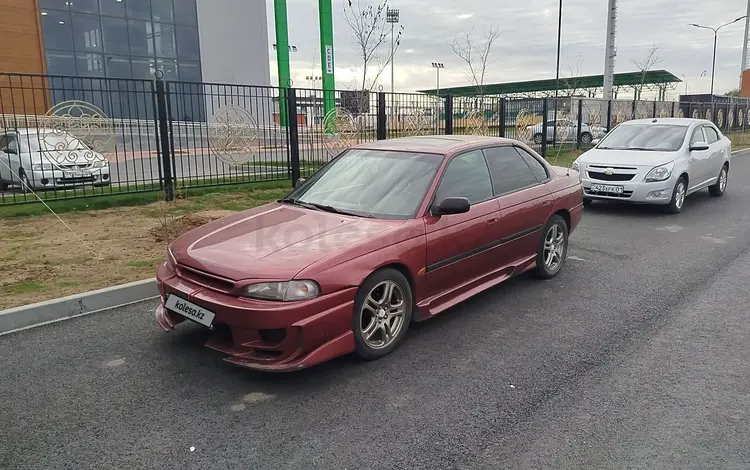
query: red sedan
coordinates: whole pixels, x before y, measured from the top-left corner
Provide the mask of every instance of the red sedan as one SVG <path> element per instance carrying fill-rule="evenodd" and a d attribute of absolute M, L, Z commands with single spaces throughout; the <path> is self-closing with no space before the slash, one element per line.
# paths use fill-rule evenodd
<path fill-rule="evenodd" d="M 212 222 L 181 236 L 170 247 L 168 260 L 158 268 L 157 278 L 162 300 L 155 313 L 159 325 L 168 331 L 187 318 L 213 331 L 206 345 L 227 354 L 226 361 L 256 370 L 296 371 L 352 352 L 371 361 L 391 353 L 404 338 L 411 323 L 426 320 L 476 294 L 523 272 L 534 271 L 539 278 L 550 279 L 559 273 L 566 259 L 569 235 L 581 221 L 583 194 L 578 172 L 550 165 L 526 145 L 509 139 L 469 136 L 428 136 L 368 142 L 345 151 L 305 181 L 301 181 L 285 199 Z"/>

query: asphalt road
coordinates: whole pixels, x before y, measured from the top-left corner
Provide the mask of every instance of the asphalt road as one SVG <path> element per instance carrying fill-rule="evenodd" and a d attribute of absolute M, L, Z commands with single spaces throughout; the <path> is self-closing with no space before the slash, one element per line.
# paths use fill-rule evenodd
<path fill-rule="evenodd" d="M 522 276 L 410 330 L 406 341 L 393 355 L 371 364 L 345 358 L 298 373 L 277 376 L 251 372 L 221 362 L 222 355 L 202 347 L 203 331 L 188 325 L 168 334 L 160 331 L 152 318 L 153 301 L 0 337 L 0 468 L 341 469 L 503 469 L 750 468 L 750 321 L 750 156 L 734 160 L 726 196 L 716 200 L 703 193 L 690 197 L 682 215 L 670 216 L 646 209 L 594 204 L 572 239 L 569 261 L 559 278 L 544 283 Z"/>

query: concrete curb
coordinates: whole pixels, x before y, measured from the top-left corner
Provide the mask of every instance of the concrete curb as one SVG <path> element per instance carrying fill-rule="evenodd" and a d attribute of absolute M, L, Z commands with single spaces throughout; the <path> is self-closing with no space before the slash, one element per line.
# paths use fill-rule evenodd
<path fill-rule="evenodd" d="M 106 288 L 10 309 L 0 311 L 0 336 L 34 327 L 114 308 L 141 301 L 155 298 L 159 296 L 155 278 Z"/>

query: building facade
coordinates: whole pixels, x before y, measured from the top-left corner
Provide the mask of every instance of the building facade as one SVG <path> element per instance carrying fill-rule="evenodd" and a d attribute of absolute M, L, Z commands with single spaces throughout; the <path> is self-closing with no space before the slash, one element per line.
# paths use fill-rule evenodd
<path fill-rule="evenodd" d="M 105 85 L 107 94 L 112 94 L 112 88 L 122 87 L 126 79 L 153 79 L 157 71 L 162 71 L 166 80 L 181 82 L 175 89 L 186 83 L 206 82 L 237 85 L 270 85 L 269 52 L 266 2 L 257 0 L 0 0 L 0 72 L 45 74 L 59 78 L 60 86 L 51 85 L 53 102 L 69 99 L 84 99 L 88 96 L 72 96 L 76 81 L 64 86 L 63 77 L 91 78 L 83 88 L 92 88 L 90 96 Z M 124 106 L 107 98 L 100 104 L 114 114 L 123 114 Z"/>

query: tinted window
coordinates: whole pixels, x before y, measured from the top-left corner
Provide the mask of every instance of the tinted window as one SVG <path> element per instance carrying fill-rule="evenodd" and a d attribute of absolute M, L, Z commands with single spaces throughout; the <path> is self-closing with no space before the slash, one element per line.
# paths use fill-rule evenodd
<path fill-rule="evenodd" d="M 154 48 L 152 37 L 152 23 L 130 20 L 128 24 L 130 48 L 132 54 L 135 55 L 152 56 Z"/>
<path fill-rule="evenodd" d="M 492 177 L 493 187 L 496 195 L 506 194 L 538 183 L 537 179 L 530 168 L 518 152 L 511 146 L 499 147 L 484 150 Z"/>
<path fill-rule="evenodd" d="M 74 41 L 75 48 L 77 52 L 88 51 L 102 51 L 102 37 L 99 20 L 99 16 L 80 14 L 72 14 Z"/>
<path fill-rule="evenodd" d="M 628 150 L 678 151 L 682 146 L 688 130 L 688 126 L 659 124 L 625 124 L 618 126 L 603 138 L 597 149 Z"/>
<path fill-rule="evenodd" d="M 69 1 L 70 6 L 72 11 L 77 12 L 97 14 L 99 13 L 98 0 L 77 0 L 73 1 Z"/>
<path fill-rule="evenodd" d="M 196 4 L 195 0 L 185 1 L 187 0 L 178 0 L 174 2 L 174 14 L 175 22 L 179 24 L 192 25 L 197 25 L 197 19 Z"/>
<path fill-rule="evenodd" d="M 47 13 L 41 17 L 41 22 L 43 33 L 44 45 L 46 49 L 73 51 L 73 39 L 69 13 L 51 10 L 43 13 Z"/>
<path fill-rule="evenodd" d="M 61 10 L 67 10 L 68 8 L 69 0 L 39 0 L 39 5 L 41 9 L 51 8 Z"/>
<path fill-rule="evenodd" d="M 102 17 L 102 23 L 104 51 L 108 53 L 119 54 L 129 54 L 130 50 L 128 40 L 127 22 L 123 19 L 119 18 L 114 18 Z"/>
<path fill-rule="evenodd" d="M 130 78 L 131 74 L 130 59 L 127 57 L 123 57 L 107 56 L 105 60 L 106 66 L 106 72 L 108 77 L 121 78 Z"/>
<path fill-rule="evenodd" d="M 172 25 L 160 23 L 148 23 L 152 29 L 152 35 L 154 39 L 154 46 L 155 52 L 158 57 L 176 57 L 176 52 L 174 26 Z"/>
<path fill-rule="evenodd" d="M 200 60 L 199 49 L 199 45 L 198 32 L 197 28 L 181 26 L 176 26 L 177 51 L 180 59 Z"/>
<path fill-rule="evenodd" d="M 174 18 L 172 0 L 152 0 L 152 12 L 154 21 L 165 22 L 174 22 Z M 183 2 L 186 0 L 176 0 L 176 2 Z"/>
<path fill-rule="evenodd" d="M 77 54 L 76 59 L 78 75 L 85 76 L 104 76 L 104 68 L 102 56 L 99 54 Z M 86 88 L 90 88 L 88 85 Z"/>
<path fill-rule="evenodd" d="M 532 171 L 538 181 L 546 181 L 549 177 L 546 169 L 542 163 L 536 158 L 523 149 L 518 147 L 514 147 L 516 151 L 520 154 L 526 163 Z"/>
<path fill-rule="evenodd" d="M 126 3 L 127 11 L 128 18 L 135 19 L 150 20 L 151 18 L 150 0 L 127 0 Z"/>
<path fill-rule="evenodd" d="M 57 75 L 76 76 L 76 71 L 75 60 L 72 52 L 65 52 L 49 51 L 46 53 L 47 67 L 47 72 L 51 75 Z M 57 83 L 51 87 L 59 86 Z"/>
<path fill-rule="evenodd" d="M 710 144 L 718 141 L 719 140 L 719 136 L 716 130 L 711 126 L 706 125 L 708 126 L 704 126 L 704 132 L 708 141 L 706 141 Z"/>
<path fill-rule="evenodd" d="M 393 218 L 409 218 L 415 215 L 424 198 L 442 161 L 442 156 L 438 155 L 376 150 L 353 149 L 346 152 L 327 167 L 290 194 L 290 196 L 304 202 L 321 204 L 356 213 Z"/>
<path fill-rule="evenodd" d="M 698 126 L 693 132 L 691 137 L 690 144 L 691 145 L 693 145 L 698 142 L 707 142 L 706 137 L 705 137 L 701 126 Z"/>
<path fill-rule="evenodd" d="M 482 151 L 473 151 L 454 158 L 449 163 L 436 194 L 437 203 L 448 197 L 466 197 L 472 205 L 493 198 L 491 178 Z"/>
<path fill-rule="evenodd" d="M 201 82 L 201 74 L 200 67 L 199 63 L 195 62 L 189 62 L 181 60 L 179 62 L 179 73 L 180 81 L 191 82 Z"/>
<path fill-rule="evenodd" d="M 105 15 L 121 17 L 121 18 L 125 17 L 125 4 L 123 1 L 113 0 L 100 0 L 101 14 Z"/>

